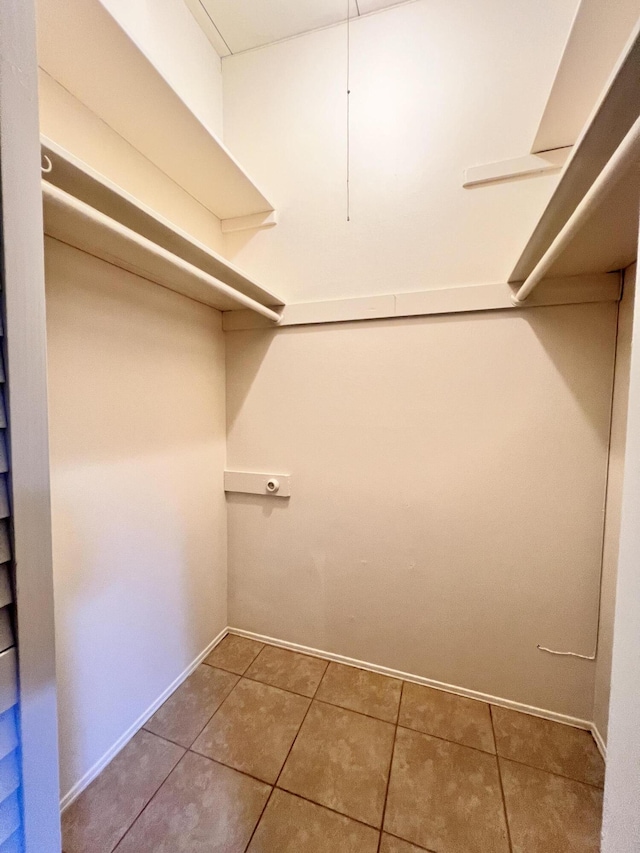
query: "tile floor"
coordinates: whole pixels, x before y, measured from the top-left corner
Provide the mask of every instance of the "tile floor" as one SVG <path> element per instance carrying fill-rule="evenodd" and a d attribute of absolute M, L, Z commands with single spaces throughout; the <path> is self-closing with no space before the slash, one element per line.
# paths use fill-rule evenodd
<path fill-rule="evenodd" d="M 63 846 L 65 853 L 346 853 L 597 853 L 599 846 L 604 766 L 590 733 L 444 692 L 228 635 L 63 815 Z"/>

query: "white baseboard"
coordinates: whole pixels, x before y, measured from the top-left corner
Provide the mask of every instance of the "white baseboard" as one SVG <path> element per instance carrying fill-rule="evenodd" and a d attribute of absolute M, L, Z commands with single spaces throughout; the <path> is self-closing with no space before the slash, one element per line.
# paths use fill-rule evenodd
<path fill-rule="evenodd" d="M 348 657 L 236 628 L 229 627 L 228 632 L 254 640 L 316 657 L 320 657 L 344 664 L 438 689 L 447 692 L 525 713 L 593 732 L 594 724 L 590 721 L 562 714 L 491 695 L 434 680 Z"/>
<path fill-rule="evenodd" d="M 592 735 L 601 754 L 603 759 L 606 763 L 606 758 L 607 748 L 604 740 L 598 728 L 594 722 L 591 726 L 591 731 Z"/>
<path fill-rule="evenodd" d="M 468 698 L 474 699 L 590 731 L 602 756 L 606 759 L 606 747 L 603 739 L 595 724 L 589 721 L 453 685 L 326 651 L 232 627 L 225 627 L 212 641 L 143 713 L 113 745 L 62 798 L 60 804 L 61 812 L 66 809 L 115 757 L 167 699 L 210 653 L 217 644 L 229 633 L 312 656 L 322 658 L 441 690 Z"/>
<path fill-rule="evenodd" d="M 84 775 L 62 798 L 60 804 L 61 813 L 65 810 L 116 756 L 167 699 L 210 653 L 217 644 L 225 637 L 229 630 L 226 626 L 214 639 L 137 719 L 123 734 Z"/>

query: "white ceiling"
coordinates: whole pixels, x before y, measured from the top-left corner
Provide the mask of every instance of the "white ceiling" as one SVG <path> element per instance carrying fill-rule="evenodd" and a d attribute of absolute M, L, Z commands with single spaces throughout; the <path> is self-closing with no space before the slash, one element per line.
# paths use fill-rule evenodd
<path fill-rule="evenodd" d="M 347 3 L 349 3 L 349 13 L 352 18 L 396 5 L 407 0 L 186 0 L 186 2 L 218 53 L 223 56 L 240 52 L 344 21 L 347 17 Z"/>

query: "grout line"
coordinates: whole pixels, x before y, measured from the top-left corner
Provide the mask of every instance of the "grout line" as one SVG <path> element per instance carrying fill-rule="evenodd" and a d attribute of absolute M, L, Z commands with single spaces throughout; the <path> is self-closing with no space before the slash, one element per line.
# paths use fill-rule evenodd
<path fill-rule="evenodd" d="M 509 823 L 509 819 L 504 791 L 499 757 L 497 753 L 497 743 L 491 705 L 489 705 L 489 709 L 492 731 L 494 739 L 494 743 L 496 743 L 496 756 L 495 754 L 497 768 L 498 778 L 505 821 L 509 851 L 512 853 L 513 849 Z"/>
<path fill-rule="evenodd" d="M 465 749 L 469 749 L 484 755 L 495 756 L 496 753 L 489 752 L 478 747 L 473 746 L 438 735 L 412 728 L 406 724 L 401 725 L 399 723 L 397 727 L 426 737 L 435 739 L 461 747 Z"/>
<path fill-rule="evenodd" d="M 165 737 L 163 739 L 176 745 L 180 746 L 184 749 L 189 751 L 195 742 L 200 736 L 223 705 L 240 682 L 243 677 L 233 674 L 238 678 L 231 689 L 218 704 L 215 709 L 202 728 L 199 730 L 197 735 L 191 741 L 189 745 L 185 747 L 183 744 L 180 744 Z M 143 726 L 144 730 L 159 737 L 163 737 L 161 735 L 157 735 L 157 733 L 149 729 L 147 729 Z M 177 688 L 171 696 L 167 698 L 166 702 L 173 697 L 177 691 L 181 688 Z M 232 674 L 225 671 L 223 671 L 227 674 Z M 210 668 L 214 669 L 213 667 Z"/>
<path fill-rule="evenodd" d="M 144 727 L 140 730 L 146 731 L 145 732 L 161 739 L 167 742 L 179 747 L 185 751 L 189 751 L 190 747 L 186 747 L 182 744 L 177 743 L 177 742 L 165 736 L 157 734 L 157 733 L 150 730 Z"/>
<path fill-rule="evenodd" d="M 264 806 L 249 838 L 246 846 L 244 849 L 244 853 L 247 851 L 260 824 L 264 814 L 271 799 L 275 790 L 275 786 L 272 786 Z"/>
<path fill-rule="evenodd" d="M 417 850 L 424 851 L 424 853 L 438 853 L 430 848 L 425 848 L 414 841 L 410 841 L 395 834 L 385 830 L 385 834 L 393 838 L 401 841 L 416 848 Z"/>
<path fill-rule="evenodd" d="M 281 776 L 290 756 L 294 746 L 299 736 L 305 721 L 313 704 L 313 699 L 311 699 L 295 736 L 284 760 L 273 787 L 277 786 Z"/>
<path fill-rule="evenodd" d="M 190 750 L 192 746 L 204 731 L 218 711 L 240 682 L 241 678 L 238 675 L 238 679 L 229 692 L 221 701 L 217 706 L 215 710 L 211 715 L 187 748 Z"/>
<path fill-rule="evenodd" d="M 268 645 L 263 643 L 262 646 L 249 664 L 245 669 L 242 674 L 244 678 L 246 673 L 256 662 L 265 650 Z"/>
<path fill-rule="evenodd" d="M 331 661 L 327 661 L 327 665 L 325 668 L 312 697 L 312 699 L 316 699 L 317 695 L 324 680 L 328 672 L 331 665 Z M 330 702 L 326 704 L 331 704 Z M 320 701 L 322 700 L 317 700 Z"/>
<path fill-rule="evenodd" d="M 380 832 L 377 851 L 380 852 L 382 841 L 382 836 L 384 829 L 384 824 L 386 813 L 387 803 L 394 757 L 397 740 L 398 729 L 404 686 L 404 682 L 401 682 L 401 687 L 396 716 L 393 742 L 388 770 L 384 801 L 381 819 Z"/>
<path fill-rule="evenodd" d="M 340 817 L 345 818 L 371 830 L 380 832 L 379 828 L 367 823 L 360 819 L 339 811 L 334 808 L 310 799 L 308 797 L 281 787 L 277 787 L 277 790 L 285 794 L 289 795 L 320 808 L 328 811 Z"/>
<path fill-rule="evenodd" d="M 117 853 L 117 849 L 150 805 L 173 773 L 184 759 L 187 754 L 187 749 L 185 751 L 179 760 L 156 789 L 151 797 L 128 827 L 124 833 L 119 839 L 114 847 L 110 848 L 109 853 Z M 161 739 L 173 744 L 173 742 L 169 741 L 165 738 Z M 179 746 L 177 743 L 173 745 Z"/>
<path fill-rule="evenodd" d="M 602 792 L 605 787 L 592 783 L 588 782 L 543 768 L 536 765 L 531 764 L 506 756 L 497 754 L 497 758 L 517 764 L 557 778 L 572 782 L 580 785 L 584 785 L 595 790 Z"/>
<path fill-rule="evenodd" d="M 216 764 L 241 774 L 263 785 L 267 785 L 270 789 L 274 787 L 274 783 L 266 781 L 245 770 L 240 769 L 217 758 L 213 758 L 209 755 L 200 752 L 190 747 L 187 751 L 195 755 L 206 759 Z"/>

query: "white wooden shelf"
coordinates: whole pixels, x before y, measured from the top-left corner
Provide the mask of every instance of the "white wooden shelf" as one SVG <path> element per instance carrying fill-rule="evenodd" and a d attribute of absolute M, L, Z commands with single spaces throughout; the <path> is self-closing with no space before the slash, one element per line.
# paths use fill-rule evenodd
<path fill-rule="evenodd" d="M 269 212 L 275 209 L 220 140 L 194 114 L 135 43 L 98 0 L 38 0 L 38 56 L 41 67 L 209 210 L 222 220 Z"/>
<path fill-rule="evenodd" d="M 123 269 L 195 300 L 222 310 L 247 309 L 262 315 L 273 323 L 279 323 L 279 313 L 230 287 L 225 283 L 87 204 L 48 182 L 42 181 L 44 228 L 47 235 Z"/>
<path fill-rule="evenodd" d="M 226 259 L 172 223 L 72 154 L 43 136 L 41 140 L 42 153 L 49 158 L 52 167 L 46 178 L 48 183 L 190 264 L 222 282 L 241 294 L 265 306 L 281 306 L 284 302 Z M 98 242 L 79 246 L 82 234 L 73 235 L 72 227 L 79 225 L 67 215 L 64 220 L 60 214 L 61 207 L 45 199 L 45 230 L 49 235 L 63 240 L 100 256 Z"/>
<path fill-rule="evenodd" d="M 637 32 L 629 44 L 564 168 L 557 187 L 509 278 L 509 282 L 522 282 L 529 276 L 563 228 L 640 115 L 640 36 Z M 640 205 L 640 162 L 630 163 L 616 175 L 600 202 L 583 222 L 582 226 L 546 273 L 550 278 L 609 272 L 628 267 L 637 258 L 638 213 Z"/>

